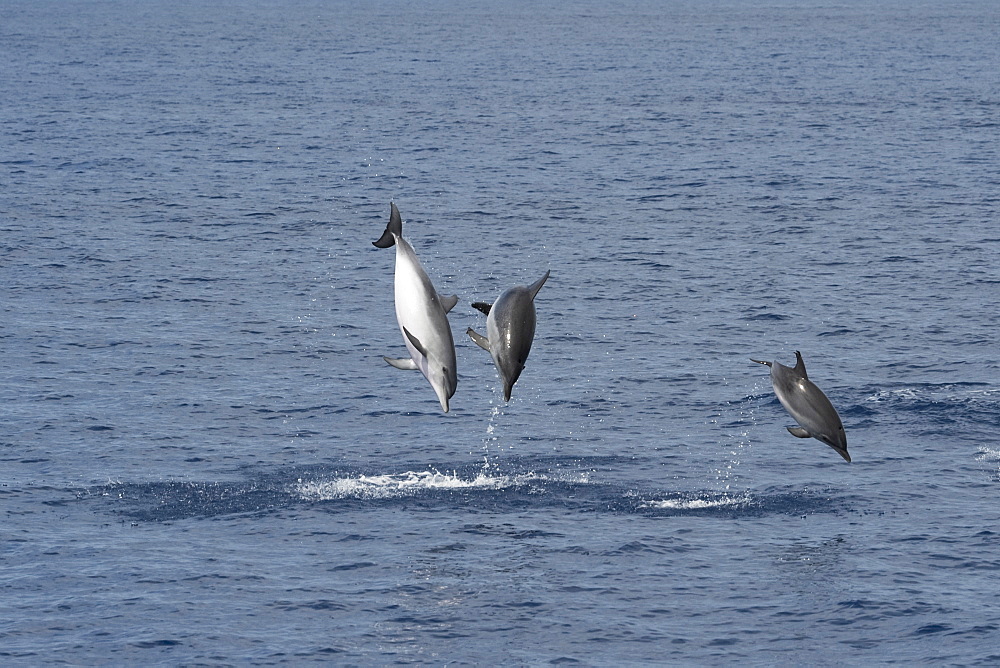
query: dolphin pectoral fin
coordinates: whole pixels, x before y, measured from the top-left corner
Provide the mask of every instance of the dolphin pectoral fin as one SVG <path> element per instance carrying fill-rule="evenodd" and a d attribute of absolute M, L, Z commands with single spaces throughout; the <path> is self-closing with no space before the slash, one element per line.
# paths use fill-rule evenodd
<path fill-rule="evenodd" d="M 753 362 L 765 365 L 769 367 L 771 367 L 773 362 L 756 360 L 752 358 L 750 358 L 752 362 Z"/>
<path fill-rule="evenodd" d="M 406 370 L 416 370 L 419 368 L 416 363 L 410 358 L 406 358 L 396 359 L 383 356 L 383 359 L 389 364 L 397 369 Z"/>
<path fill-rule="evenodd" d="M 488 316 L 492 308 L 492 304 L 481 302 L 472 303 L 472 306 L 484 314 Z"/>
<path fill-rule="evenodd" d="M 441 305 L 446 313 L 450 312 L 458 302 L 458 298 L 456 295 L 446 296 L 438 294 L 438 298 Z"/>
<path fill-rule="evenodd" d="M 805 366 L 804 361 L 800 352 L 795 350 L 797 361 L 795 366 L 794 371 L 799 374 L 804 378 L 808 378 L 807 375 Z"/>
<path fill-rule="evenodd" d="M 812 436 L 806 429 L 799 427 L 785 427 L 793 436 L 800 438 L 811 438 Z"/>
<path fill-rule="evenodd" d="M 490 347 L 488 339 L 474 331 L 472 328 L 468 328 L 467 333 L 474 342 L 486 351 L 490 352 Z"/>
<path fill-rule="evenodd" d="M 527 288 L 530 293 L 533 301 L 538 292 L 544 284 L 548 278 L 550 274 L 550 270 L 547 270 L 544 276 L 540 279 Z"/>
<path fill-rule="evenodd" d="M 372 243 L 379 248 L 387 248 L 395 245 L 395 239 L 393 235 L 402 237 L 402 226 L 401 217 L 397 208 L 394 203 L 391 203 L 391 210 L 390 219 L 385 230 L 380 238 Z"/>
<path fill-rule="evenodd" d="M 404 327 L 403 331 L 405 335 L 409 341 L 419 353 L 425 357 L 429 356 L 426 349 L 422 344 L 411 332 Z"/>

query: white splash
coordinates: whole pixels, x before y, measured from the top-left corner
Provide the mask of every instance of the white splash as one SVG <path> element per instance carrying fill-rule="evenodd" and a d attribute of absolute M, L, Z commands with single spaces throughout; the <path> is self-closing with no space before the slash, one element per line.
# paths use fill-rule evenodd
<path fill-rule="evenodd" d="M 744 495 L 736 496 L 725 495 L 712 499 L 676 499 L 654 500 L 644 502 L 641 507 L 646 508 L 672 510 L 693 510 L 726 507 L 736 507 L 748 505 L 750 501 L 749 493 Z"/>
<path fill-rule="evenodd" d="M 1000 480 L 1000 448 L 980 447 L 978 450 L 976 460 L 988 465 L 989 469 L 993 469 L 991 476 L 996 480 Z M 983 469 L 987 469 L 985 465 Z"/>
<path fill-rule="evenodd" d="M 977 461 L 985 462 L 996 461 L 1000 461 L 1000 449 L 984 447 L 979 447 L 978 452 Z"/>
<path fill-rule="evenodd" d="M 363 475 L 353 478 L 342 478 L 326 481 L 305 481 L 300 479 L 293 490 L 304 499 L 318 501 L 351 498 L 370 499 L 395 498 L 414 495 L 429 490 L 474 488 L 496 490 L 519 486 L 541 478 L 532 473 L 511 476 L 505 475 L 492 476 L 481 472 L 472 478 L 464 479 L 456 473 L 442 473 L 435 470 L 419 471 L 408 471 L 404 473 L 367 476 Z"/>

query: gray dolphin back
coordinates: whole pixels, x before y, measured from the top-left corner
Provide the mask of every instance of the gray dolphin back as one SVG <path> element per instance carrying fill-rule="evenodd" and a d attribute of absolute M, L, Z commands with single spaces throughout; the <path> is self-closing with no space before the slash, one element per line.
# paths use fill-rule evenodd
<path fill-rule="evenodd" d="M 536 324 L 535 297 L 551 273 L 547 270 L 545 274 L 529 286 L 517 286 L 504 291 L 494 303 L 476 302 L 472 305 L 487 316 L 487 338 L 468 328 L 467 333 L 475 343 L 489 352 L 502 379 L 505 401 L 509 401 L 513 386 L 522 373 L 533 342 Z"/>
<path fill-rule="evenodd" d="M 796 367 L 788 367 L 778 362 L 766 362 L 752 359 L 752 361 L 772 367 L 770 375 L 774 391 L 780 402 L 800 426 L 787 428 L 792 435 L 801 438 L 813 437 L 827 444 L 839 453 L 849 463 L 851 458 L 848 452 L 846 434 L 839 415 L 826 395 L 813 383 L 808 379 L 805 365 L 800 352 L 796 351 Z"/>

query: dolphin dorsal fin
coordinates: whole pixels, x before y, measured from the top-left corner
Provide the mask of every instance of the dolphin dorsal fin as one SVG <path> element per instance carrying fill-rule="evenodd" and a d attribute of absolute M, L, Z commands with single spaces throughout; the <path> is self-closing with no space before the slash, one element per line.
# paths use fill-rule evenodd
<path fill-rule="evenodd" d="M 373 245 L 379 248 L 387 248 L 395 245 L 395 236 L 402 237 L 402 223 L 400 214 L 395 204 L 391 202 L 391 210 L 390 219 L 382 236 L 377 240 L 373 242 Z"/>
<path fill-rule="evenodd" d="M 795 351 L 796 356 L 797 360 L 794 370 L 796 373 L 800 374 L 803 378 L 807 378 L 806 368 L 801 354 L 799 351 Z"/>
<path fill-rule="evenodd" d="M 550 274 L 550 270 L 547 270 L 544 276 L 534 283 L 528 287 L 528 291 L 530 292 L 532 300 L 533 300 L 538 292 L 542 287 L 548 278 Z"/>
<path fill-rule="evenodd" d="M 492 308 L 492 304 L 481 302 L 472 303 L 472 306 L 484 314 L 488 316 Z"/>
<path fill-rule="evenodd" d="M 450 312 L 458 302 L 458 298 L 457 295 L 446 296 L 438 294 L 438 299 L 445 312 L 446 313 Z"/>
<path fill-rule="evenodd" d="M 426 348 L 423 345 L 411 332 L 404 327 L 403 331 L 405 335 L 409 341 L 419 353 L 425 357 L 428 356 Z"/>

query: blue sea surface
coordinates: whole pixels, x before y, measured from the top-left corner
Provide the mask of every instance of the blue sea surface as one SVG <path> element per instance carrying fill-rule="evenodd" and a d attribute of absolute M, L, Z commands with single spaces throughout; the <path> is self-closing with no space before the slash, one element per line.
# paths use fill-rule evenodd
<path fill-rule="evenodd" d="M 0 5 L 0 519 L 0 661 L 5 665 L 501 664 L 506 665 L 999 665 L 1000 649 L 1000 4 L 990 1 L 733 0 L 540 3 L 416 2 L 33 0 Z M 445 414 L 425 378 L 382 361 L 406 355 L 393 306 L 394 251 L 375 249 L 393 201 L 435 289 L 460 300 L 449 316 L 457 347 L 458 390 Z M 491 358 L 464 334 L 486 321 L 472 306 L 547 272 L 530 359 L 507 404 Z M 793 365 L 796 349 L 842 416 L 853 463 L 815 439 L 795 439 L 759 358 Z"/>

